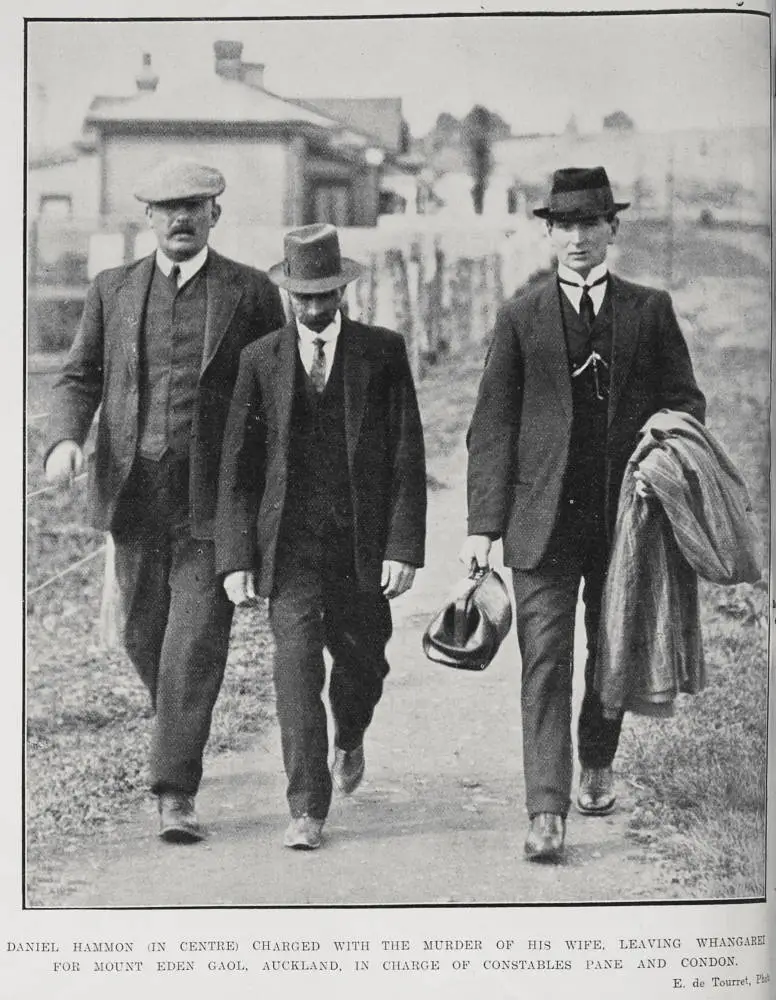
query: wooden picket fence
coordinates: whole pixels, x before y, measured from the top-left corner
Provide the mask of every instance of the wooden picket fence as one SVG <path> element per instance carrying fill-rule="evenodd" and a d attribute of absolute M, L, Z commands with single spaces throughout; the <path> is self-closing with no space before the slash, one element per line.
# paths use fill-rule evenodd
<path fill-rule="evenodd" d="M 441 225 L 434 216 L 407 218 L 396 216 L 390 224 L 374 228 L 340 229 L 341 252 L 365 265 L 363 275 L 348 287 L 346 307 L 351 318 L 397 330 L 405 336 L 414 374 L 418 379 L 435 360 L 468 344 L 485 342 L 501 303 L 536 271 L 549 265 L 549 246 L 539 222 L 509 215 L 500 229 L 489 222 L 468 221 L 465 226 Z M 224 219 L 212 233 L 214 246 L 226 255 L 265 270 L 282 258 L 284 230 L 238 224 L 224 225 Z M 153 248 L 148 234 L 140 232 L 133 254 L 139 256 Z"/>

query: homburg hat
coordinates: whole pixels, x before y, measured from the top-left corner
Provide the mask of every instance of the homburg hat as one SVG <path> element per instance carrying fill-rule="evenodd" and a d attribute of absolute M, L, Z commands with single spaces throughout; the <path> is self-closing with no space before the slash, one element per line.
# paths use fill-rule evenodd
<path fill-rule="evenodd" d="M 145 175 L 135 189 L 134 195 L 138 200 L 148 203 L 161 203 L 194 199 L 215 198 L 224 191 L 226 184 L 223 174 L 215 168 L 189 159 L 175 157 L 166 159 L 159 163 Z"/>
<path fill-rule="evenodd" d="M 489 665 L 510 629 L 512 621 L 512 609 L 508 591 L 502 579 L 494 569 L 478 571 L 457 587 L 453 596 L 431 620 L 423 635 L 423 649 L 428 659 L 452 667 L 471 670 L 483 670 Z"/>
<path fill-rule="evenodd" d="M 324 293 L 340 288 L 357 278 L 365 269 L 357 261 L 341 256 L 337 229 L 332 224 L 313 224 L 287 232 L 284 238 L 284 260 L 269 269 L 268 275 L 275 284 L 292 292 L 311 294 Z"/>
<path fill-rule="evenodd" d="M 628 207 L 630 202 L 615 202 L 612 190 L 606 170 L 601 166 L 590 168 L 565 168 L 557 170 L 553 173 L 549 195 L 545 206 L 534 209 L 534 215 L 543 219 L 572 221 L 581 219 L 611 215 Z"/>

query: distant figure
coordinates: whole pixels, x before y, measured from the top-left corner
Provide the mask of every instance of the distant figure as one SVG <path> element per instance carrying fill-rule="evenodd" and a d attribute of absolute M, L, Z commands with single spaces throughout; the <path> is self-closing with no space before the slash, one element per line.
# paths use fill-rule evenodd
<path fill-rule="evenodd" d="M 233 609 L 215 576 L 213 526 L 222 438 L 241 348 L 285 323 L 278 291 L 264 273 L 226 259 L 208 247 L 209 234 L 222 212 L 216 200 L 226 185 L 220 171 L 186 160 L 167 160 L 150 173 L 135 191 L 159 245 L 154 253 L 134 263 L 99 273 L 89 290 L 80 328 L 54 390 L 45 468 L 49 481 L 73 477 L 84 465 L 82 449 L 96 410 L 100 407 L 94 458 L 89 467 L 88 505 L 92 524 L 112 533 L 126 650 L 149 692 L 156 713 L 151 758 L 151 787 L 158 797 L 161 837 L 168 842 L 194 842 L 204 836 L 194 806 L 202 772 L 202 757 L 225 667 Z"/>
<path fill-rule="evenodd" d="M 530 860 L 558 861 L 562 856 L 573 775 L 571 709 L 574 622 L 579 584 L 582 579 L 588 654 L 585 670 L 585 693 L 578 724 L 578 752 L 581 769 L 577 805 L 582 814 L 604 815 L 615 806 L 613 767 L 622 718 L 606 718 L 593 686 L 601 600 L 621 482 L 641 426 L 661 408 L 684 411 L 703 421 L 706 402 L 695 381 L 690 358 L 667 292 L 630 283 L 609 273 L 605 257 L 618 232 L 618 214 L 628 203 L 615 203 L 605 168 L 565 168 L 554 173 L 547 206 L 534 211 L 543 220 L 558 261 L 557 273 L 520 291 L 499 313 L 469 432 L 468 533 L 460 555 L 465 564 L 488 565 L 492 541 L 502 538 L 505 564 L 513 569 L 517 632 L 522 660 L 522 709 L 526 802 L 530 823 L 524 851 Z M 643 497 L 649 492 L 642 478 L 637 489 Z"/>
<path fill-rule="evenodd" d="M 317 849 L 330 806 L 333 781 L 344 795 L 352 793 L 361 781 L 365 766 L 363 741 L 389 670 L 384 650 L 393 630 L 389 601 L 409 589 L 424 558 L 426 491 L 423 435 L 404 339 L 397 333 L 348 320 L 341 308 L 345 286 L 362 272 L 360 264 L 340 256 L 337 230 L 331 225 L 311 225 L 286 234 L 284 261 L 269 270 L 270 278 L 288 291 L 295 320 L 243 352 L 224 443 L 216 535 L 218 571 L 225 573 L 224 588 L 235 605 L 259 596 L 269 598 L 269 617 L 276 644 L 274 678 L 291 819 L 283 839 L 286 848 Z M 334 760 L 330 774 L 326 711 L 321 696 L 325 681 L 324 648 L 332 655 L 329 695 L 334 723 Z"/>

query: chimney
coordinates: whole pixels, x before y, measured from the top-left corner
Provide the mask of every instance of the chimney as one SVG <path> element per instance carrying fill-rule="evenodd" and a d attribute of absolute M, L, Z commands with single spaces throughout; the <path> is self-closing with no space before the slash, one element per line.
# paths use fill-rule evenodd
<path fill-rule="evenodd" d="M 142 68 L 136 79 L 136 84 L 139 91 L 144 92 L 154 92 L 159 82 L 159 76 L 153 72 L 151 64 L 151 53 L 143 53 L 142 62 Z"/>
<path fill-rule="evenodd" d="M 241 58 L 243 47 L 243 43 L 239 41 L 223 40 L 214 41 L 215 69 L 216 74 L 226 79 L 240 80 L 242 76 L 242 65 Z"/>
<path fill-rule="evenodd" d="M 261 63 L 242 63 L 242 81 L 255 88 L 264 89 L 264 76 L 265 64 Z"/>

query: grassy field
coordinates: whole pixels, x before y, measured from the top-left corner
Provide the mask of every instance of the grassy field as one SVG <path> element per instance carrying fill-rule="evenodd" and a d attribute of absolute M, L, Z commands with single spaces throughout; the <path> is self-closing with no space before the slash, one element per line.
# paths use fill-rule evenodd
<path fill-rule="evenodd" d="M 619 773 L 636 789 L 638 804 L 631 821 L 632 835 L 647 857 L 669 856 L 686 897 L 748 896 L 763 893 L 767 678 L 767 594 L 765 585 L 730 588 L 704 586 L 702 611 L 709 687 L 701 696 L 681 698 L 673 720 L 627 719 L 618 761 Z M 118 817 L 144 803 L 150 719 L 146 696 L 124 655 L 100 647 L 97 626 L 101 604 L 102 555 L 29 598 L 27 607 L 26 710 L 28 733 L 25 783 L 30 901 L 51 880 L 52 860 L 95 831 L 109 837 Z M 762 236 L 695 229 L 675 233 L 668 272 L 665 232 L 624 228 L 616 266 L 622 274 L 662 284 L 667 276 L 709 405 L 708 423 L 746 478 L 767 539 L 768 496 L 769 300 L 768 244 Z M 265 620 L 255 627 L 255 612 L 237 615 L 224 687 L 216 711 L 207 757 L 244 746 L 273 713 L 270 674 L 271 643 Z M 451 357 L 430 370 L 419 389 L 430 461 L 430 489 L 451 479 L 451 454 L 461 441 L 472 407 L 483 352 L 479 346 L 467 355 Z M 28 591 L 83 555 L 100 550 L 104 537 L 84 527 L 84 482 L 69 493 L 63 489 L 30 500 L 28 511 Z M 29 492 L 41 487 L 42 423 L 28 425 Z M 29 377 L 28 413 L 45 413 L 52 376 Z"/>
<path fill-rule="evenodd" d="M 761 895 L 765 888 L 765 805 L 767 746 L 768 644 L 767 541 L 769 537 L 769 394 L 771 304 L 769 294 L 770 247 L 764 236 L 707 230 L 678 232 L 673 255 L 672 293 L 689 342 L 699 383 L 708 397 L 707 422 L 747 481 L 764 540 L 763 583 L 725 588 L 703 583 L 701 614 L 709 685 L 700 697 L 680 696 L 675 718 L 668 720 L 633 718 L 627 723 L 618 760 L 620 771 L 633 782 L 640 800 L 632 821 L 633 836 L 649 852 L 671 856 L 680 871 L 685 896 L 704 898 Z M 653 233 L 651 258 L 648 240 L 623 245 L 619 266 L 621 272 L 647 277 L 650 259 L 665 262 L 664 233 Z"/>

